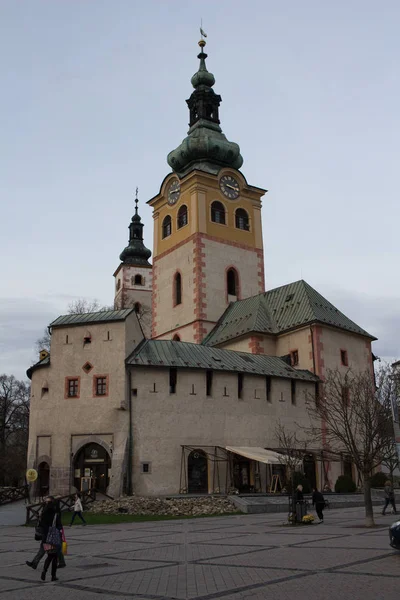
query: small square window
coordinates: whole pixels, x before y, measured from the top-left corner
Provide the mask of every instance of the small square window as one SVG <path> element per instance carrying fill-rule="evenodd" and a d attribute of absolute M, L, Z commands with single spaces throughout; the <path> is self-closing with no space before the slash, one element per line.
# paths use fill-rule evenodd
<path fill-rule="evenodd" d="M 150 474 L 151 472 L 151 462 L 142 462 L 141 461 L 140 466 L 141 473 L 146 474 Z"/>
<path fill-rule="evenodd" d="M 348 355 L 346 350 L 340 350 L 341 360 L 341 364 L 344 366 L 348 366 Z"/>

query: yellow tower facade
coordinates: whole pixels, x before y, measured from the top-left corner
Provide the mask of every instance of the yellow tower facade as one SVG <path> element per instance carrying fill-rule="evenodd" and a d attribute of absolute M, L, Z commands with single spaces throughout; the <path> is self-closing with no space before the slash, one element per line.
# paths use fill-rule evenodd
<path fill-rule="evenodd" d="M 188 135 L 178 147 L 168 155 L 168 161 L 173 170 L 163 181 L 159 194 L 148 202 L 153 209 L 154 225 L 152 327 L 152 338 L 171 339 L 200 343 L 217 322 L 229 303 L 265 291 L 261 212 L 261 199 L 266 190 L 249 185 L 239 170 L 243 162 L 238 145 L 227 140 L 220 127 L 219 114 L 220 97 L 212 88 L 215 82 L 214 76 L 207 71 L 205 63 L 204 40 L 199 43 L 201 47 L 199 70 L 191 79 L 195 91 L 187 101 L 190 117 Z"/>

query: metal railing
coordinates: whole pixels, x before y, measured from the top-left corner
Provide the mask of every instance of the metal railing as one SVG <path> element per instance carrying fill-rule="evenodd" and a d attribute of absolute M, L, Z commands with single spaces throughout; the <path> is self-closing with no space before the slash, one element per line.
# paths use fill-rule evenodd
<path fill-rule="evenodd" d="M 29 487 L 26 485 L 18 487 L 0 488 L 0 505 L 20 500 L 29 498 Z"/>
<path fill-rule="evenodd" d="M 41 503 L 31 504 L 26 507 L 26 519 L 25 524 L 27 525 L 39 522 L 41 513 L 46 502 L 39 502 Z M 58 497 L 57 498 L 58 503 L 59 501 L 61 512 L 70 511 L 75 502 L 75 493 L 64 496 Z M 85 508 L 96 500 L 96 489 L 92 489 L 81 492 L 80 495 L 83 507 Z"/>

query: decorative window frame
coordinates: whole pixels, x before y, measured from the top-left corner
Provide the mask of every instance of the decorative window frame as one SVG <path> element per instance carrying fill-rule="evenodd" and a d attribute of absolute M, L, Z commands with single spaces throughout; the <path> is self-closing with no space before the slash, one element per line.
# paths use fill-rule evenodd
<path fill-rule="evenodd" d="M 234 215 L 234 223 L 235 229 L 239 230 L 240 231 L 248 232 L 248 233 L 252 231 L 252 226 L 250 214 L 248 210 L 242 206 L 239 206 L 235 208 Z M 242 210 L 247 213 L 248 221 L 248 229 L 244 229 L 237 227 L 236 222 L 236 215 L 238 210 Z"/>
<path fill-rule="evenodd" d="M 187 204 L 183 203 L 179 208 L 177 211 L 176 216 L 176 224 L 177 230 L 180 230 L 189 225 L 189 209 Z M 186 209 L 186 223 L 182 225 L 179 225 L 179 219 L 180 215 L 179 214 L 183 207 L 187 208 Z"/>
<path fill-rule="evenodd" d="M 109 375 L 107 374 L 95 374 L 94 376 L 93 374 L 92 387 L 92 393 L 93 397 L 100 398 L 108 397 L 109 395 Z M 100 378 L 105 378 L 106 380 L 106 393 L 104 394 L 97 394 L 97 379 L 99 379 Z"/>
<path fill-rule="evenodd" d="M 161 229 L 161 233 L 162 239 L 166 239 L 172 235 L 172 219 L 171 215 L 166 215 L 163 220 L 162 222 Z M 166 220 L 168 220 L 169 218 L 170 226 L 170 233 L 164 235 L 164 229 L 165 225 L 164 224 Z"/>
<path fill-rule="evenodd" d="M 64 399 L 79 399 L 80 397 L 81 381 L 81 377 L 79 376 L 66 376 L 65 379 Z M 69 382 L 71 381 L 74 380 L 78 381 L 78 391 L 77 395 L 73 396 L 70 396 L 68 392 L 69 392 Z"/>
<path fill-rule="evenodd" d="M 210 202 L 209 209 L 209 216 L 210 222 L 220 226 L 227 227 L 228 225 L 229 218 L 229 213 L 227 209 L 227 207 L 223 201 L 216 199 Z M 215 203 L 213 202 L 217 202 L 223 206 L 225 213 L 225 223 L 219 223 L 215 221 L 213 221 L 212 216 L 212 205 Z"/>

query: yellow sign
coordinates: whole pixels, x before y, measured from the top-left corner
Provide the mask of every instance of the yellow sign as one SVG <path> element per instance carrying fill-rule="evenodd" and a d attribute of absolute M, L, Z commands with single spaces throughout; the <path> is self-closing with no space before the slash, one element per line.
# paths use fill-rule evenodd
<path fill-rule="evenodd" d="M 37 480 L 38 476 L 38 474 L 36 470 L 34 469 L 28 469 L 26 473 L 26 477 L 27 481 L 31 483 Z"/>

